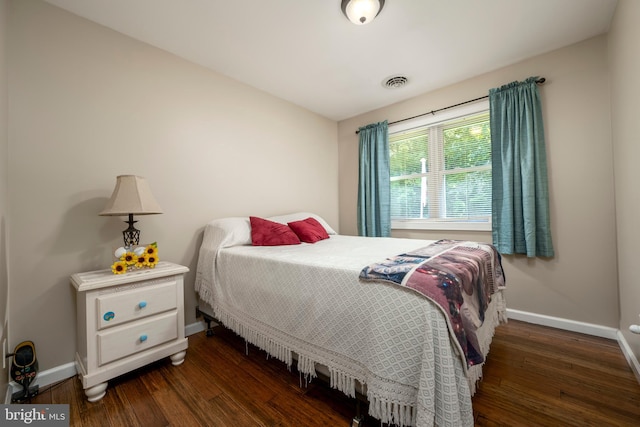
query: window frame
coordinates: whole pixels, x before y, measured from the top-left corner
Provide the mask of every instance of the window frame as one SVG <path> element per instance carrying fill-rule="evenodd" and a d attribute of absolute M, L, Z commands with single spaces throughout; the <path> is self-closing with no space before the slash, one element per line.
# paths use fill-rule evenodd
<path fill-rule="evenodd" d="M 389 135 L 414 129 L 419 127 L 432 126 L 445 122 L 468 116 L 485 112 L 489 112 L 489 101 L 486 99 L 480 101 L 449 109 L 440 112 L 419 117 L 394 124 L 390 124 L 388 130 Z M 432 219 L 391 219 L 391 229 L 422 230 L 441 230 L 464 231 L 492 231 L 491 216 L 487 221 L 476 221 L 449 219 L 448 220 Z M 442 146 L 441 145 L 435 154 L 430 152 L 429 161 L 436 161 L 443 158 Z"/>

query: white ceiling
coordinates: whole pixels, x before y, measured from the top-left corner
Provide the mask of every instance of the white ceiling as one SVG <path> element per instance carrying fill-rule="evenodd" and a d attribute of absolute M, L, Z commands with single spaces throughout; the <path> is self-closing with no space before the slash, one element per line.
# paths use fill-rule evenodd
<path fill-rule="evenodd" d="M 368 25 L 357 26 L 349 22 L 341 12 L 340 0 L 45 0 L 50 3 L 132 37 L 150 44 L 335 120 L 341 120 L 381 107 L 607 32 L 618 0 L 388 0 L 377 19 Z M 393 75 L 407 76 L 410 84 L 394 90 L 382 87 L 382 81 Z"/>

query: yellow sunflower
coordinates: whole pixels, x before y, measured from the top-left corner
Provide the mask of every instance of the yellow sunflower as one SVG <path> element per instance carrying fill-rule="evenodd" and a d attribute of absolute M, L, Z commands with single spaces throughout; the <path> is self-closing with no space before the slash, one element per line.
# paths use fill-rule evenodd
<path fill-rule="evenodd" d="M 153 255 L 146 254 L 146 261 L 145 265 L 150 268 L 154 268 L 158 262 L 159 260 L 157 254 L 151 254 Z"/>
<path fill-rule="evenodd" d="M 144 268 L 146 264 L 147 260 L 146 254 L 141 254 L 143 255 L 136 256 L 136 260 L 135 265 L 136 268 Z"/>
<path fill-rule="evenodd" d="M 128 251 L 120 257 L 120 261 L 124 262 L 128 265 L 133 265 L 136 263 L 137 257 L 134 252 Z"/>
<path fill-rule="evenodd" d="M 123 261 L 116 261 L 111 267 L 113 273 L 116 274 L 122 274 L 126 273 L 127 269 L 127 263 Z"/>
<path fill-rule="evenodd" d="M 157 244 L 155 243 L 153 243 L 145 247 L 145 254 L 148 255 L 157 255 Z"/>

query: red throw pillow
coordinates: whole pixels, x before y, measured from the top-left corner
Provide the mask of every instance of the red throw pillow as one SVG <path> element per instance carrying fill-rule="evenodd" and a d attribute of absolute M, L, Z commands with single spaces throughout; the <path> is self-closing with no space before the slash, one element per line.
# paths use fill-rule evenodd
<path fill-rule="evenodd" d="M 324 227 L 313 217 L 308 218 L 303 220 L 288 223 L 289 226 L 301 241 L 307 243 L 311 243 L 330 238 Z"/>
<path fill-rule="evenodd" d="M 287 245 L 300 244 L 301 242 L 297 236 L 287 225 L 257 217 L 250 217 L 251 231 L 252 245 L 257 246 L 270 246 Z"/>

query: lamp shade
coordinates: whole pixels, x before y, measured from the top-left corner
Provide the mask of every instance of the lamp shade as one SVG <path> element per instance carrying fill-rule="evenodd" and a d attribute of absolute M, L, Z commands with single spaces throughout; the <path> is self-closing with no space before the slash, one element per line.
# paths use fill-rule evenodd
<path fill-rule="evenodd" d="M 385 0 L 342 0 L 341 7 L 344 14 L 351 22 L 357 25 L 363 25 L 372 21 L 380 12 L 384 6 Z"/>
<path fill-rule="evenodd" d="M 104 216 L 120 216 L 132 214 L 140 215 L 159 214 L 164 213 L 151 193 L 149 185 L 144 177 L 132 175 L 118 175 L 115 188 L 105 208 L 99 215 Z"/>

